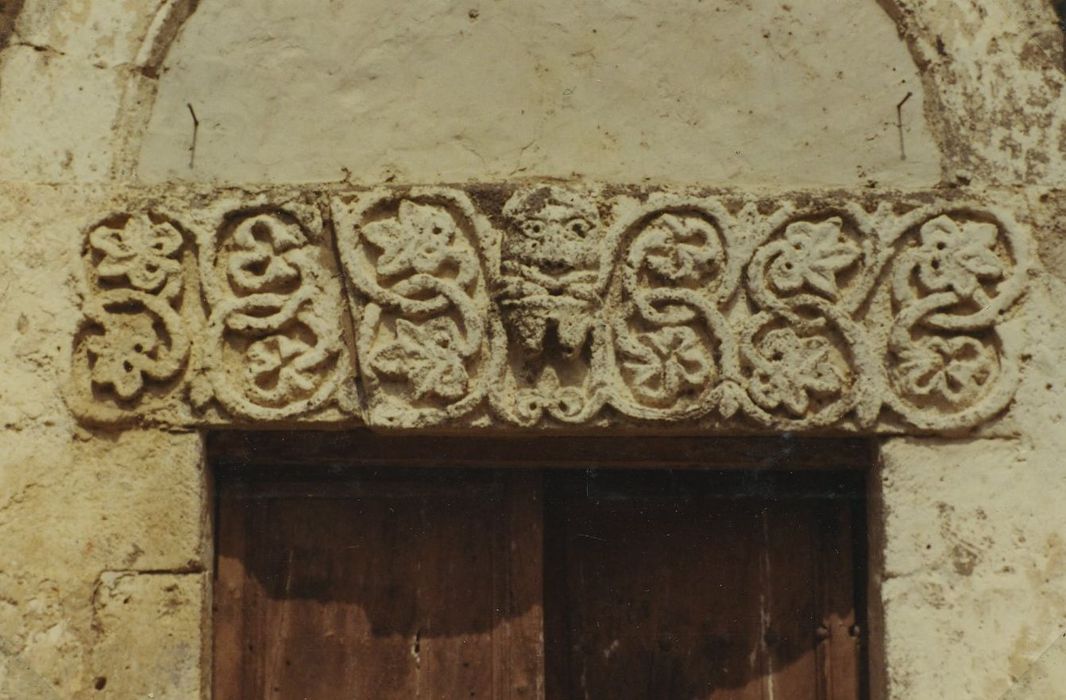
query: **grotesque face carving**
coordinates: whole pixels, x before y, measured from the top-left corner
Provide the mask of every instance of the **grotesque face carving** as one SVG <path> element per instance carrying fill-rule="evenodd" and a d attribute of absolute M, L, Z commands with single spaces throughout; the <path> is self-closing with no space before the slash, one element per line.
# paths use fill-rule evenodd
<path fill-rule="evenodd" d="M 602 229 L 598 211 L 588 198 L 556 186 L 542 186 L 516 192 L 506 205 L 503 212 L 510 222 L 502 246 L 502 286 L 496 293 L 515 338 L 528 353 L 541 353 L 547 331 L 552 327 L 564 354 L 574 354 L 584 345 L 598 304 L 598 297 L 595 290 Z"/>
<path fill-rule="evenodd" d="M 518 192 L 507 202 L 503 213 L 511 223 L 503 243 L 503 259 L 531 266 L 548 275 L 557 276 L 576 270 L 588 269 L 596 266 L 602 229 L 598 211 L 588 199 L 556 186 L 543 186 Z"/>

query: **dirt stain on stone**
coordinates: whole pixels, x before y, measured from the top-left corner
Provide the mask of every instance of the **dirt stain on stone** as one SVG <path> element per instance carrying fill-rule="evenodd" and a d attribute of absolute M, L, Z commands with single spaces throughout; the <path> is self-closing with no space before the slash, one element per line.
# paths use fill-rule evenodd
<path fill-rule="evenodd" d="M 955 545 L 951 551 L 952 564 L 955 572 L 963 576 L 970 576 L 973 572 L 979 560 L 977 551 L 960 543 Z"/>

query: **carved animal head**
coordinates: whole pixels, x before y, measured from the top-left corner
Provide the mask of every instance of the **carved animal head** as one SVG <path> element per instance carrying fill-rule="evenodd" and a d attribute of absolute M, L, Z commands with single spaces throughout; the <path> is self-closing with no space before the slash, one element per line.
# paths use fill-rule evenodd
<path fill-rule="evenodd" d="M 506 204 L 503 211 L 510 223 L 503 242 L 503 256 L 505 260 L 511 260 L 535 267 L 548 274 L 558 275 L 569 271 L 594 268 L 598 262 L 599 242 L 602 235 L 602 226 L 598 211 L 590 200 L 578 193 L 556 186 L 540 186 L 517 191 Z"/>

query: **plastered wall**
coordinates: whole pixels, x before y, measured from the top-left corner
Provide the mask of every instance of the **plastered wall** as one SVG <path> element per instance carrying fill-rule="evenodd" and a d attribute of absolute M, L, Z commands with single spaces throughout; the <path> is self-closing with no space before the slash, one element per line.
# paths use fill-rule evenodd
<path fill-rule="evenodd" d="M 884 616 L 884 666 L 874 677 L 891 698 L 1061 698 L 1066 640 L 1066 433 L 1065 326 L 1060 309 L 1066 287 L 1066 140 L 1062 35 L 1049 3 L 1034 0 L 983 2 L 792 2 L 620 3 L 609 11 L 553 2 L 410 3 L 409 11 L 390 13 L 387 3 L 269 3 L 202 1 L 23 0 L 0 8 L 0 329 L 0 698 L 198 697 L 207 683 L 208 495 L 201 436 L 193 431 L 88 429 L 67 408 L 72 341 L 80 316 L 83 230 L 118 183 L 377 182 L 555 177 L 742 187 L 949 188 L 1005 205 L 1034 236 L 1035 263 L 1024 304 L 1008 330 L 1023 348 L 1021 384 L 1008 413 L 978 437 L 884 437 L 877 497 L 884 522 L 876 550 Z"/>

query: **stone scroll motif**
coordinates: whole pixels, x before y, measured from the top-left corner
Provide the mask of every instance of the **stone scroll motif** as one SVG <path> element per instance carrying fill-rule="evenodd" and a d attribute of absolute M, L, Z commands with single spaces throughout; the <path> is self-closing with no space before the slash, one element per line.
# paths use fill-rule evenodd
<path fill-rule="evenodd" d="M 1017 272 L 1017 261 L 1024 253 L 1017 238 L 1003 237 L 999 220 L 981 211 L 944 211 L 911 218 L 900 240 L 891 273 L 893 319 L 885 359 L 892 391 L 888 393 L 890 406 L 917 426 L 938 430 L 959 423 L 972 424 L 987 419 L 1010 400 L 1017 380 L 1018 365 L 1005 355 L 997 325 L 1022 292 L 1024 279 Z"/>
<path fill-rule="evenodd" d="M 75 345 L 75 409 L 103 423 L 137 419 L 188 425 L 305 420 L 400 429 L 506 426 L 528 428 L 680 425 L 707 431 L 949 431 L 971 428 L 1004 412 L 1018 384 L 1017 333 L 1003 331 L 1013 320 L 1029 271 L 1027 235 L 1007 212 L 983 202 L 943 201 L 927 194 L 744 194 L 547 182 L 457 187 L 398 187 L 260 195 L 193 208 L 182 218 L 179 201 L 164 212 L 147 207 L 101 219 L 84 234 L 89 291 Z"/>
<path fill-rule="evenodd" d="M 201 250 L 204 290 L 211 307 L 203 349 L 205 367 L 211 379 L 214 395 L 229 413 L 251 419 L 268 420 L 309 413 L 333 397 L 343 377 L 341 368 L 346 362 L 336 310 L 341 288 L 335 276 L 328 273 L 321 259 L 322 251 L 317 238 L 322 230 L 321 216 L 314 206 L 266 207 L 227 212 L 213 244 Z"/>
<path fill-rule="evenodd" d="M 715 201 L 674 197 L 654 197 L 615 227 L 613 249 L 617 249 L 608 288 L 609 318 L 608 366 L 612 376 L 610 404 L 626 415 L 644 419 L 676 421 L 701 417 L 713 411 L 730 418 L 737 409 L 738 373 L 736 341 L 724 311 L 736 293 L 744 258 L 738 254 L 732 217 Z"/>
<path fill-rule="evenodd" d="M 108 425 L 140 421 L 188 425 L 277 420 L 313 415 L 325 406 L 344 417 L 354 411 L 341 386 L 354 373 L 342 335 L 344 311 L 342 289 L 324 238 L 323 218 L 313 197 L 310 203 L 290 200 L 279 206 L 258 201 L 218 202 L 180 212 L 182 202 L 112 214 L 88 228 L 84 251 L 88 291 L 83 306 L 83 320 L 75 339 L 70 404 L 86 423 Z"/>

